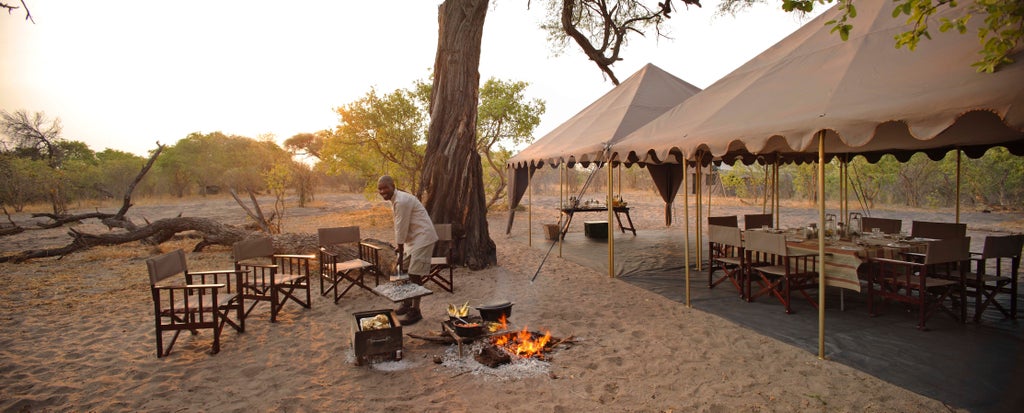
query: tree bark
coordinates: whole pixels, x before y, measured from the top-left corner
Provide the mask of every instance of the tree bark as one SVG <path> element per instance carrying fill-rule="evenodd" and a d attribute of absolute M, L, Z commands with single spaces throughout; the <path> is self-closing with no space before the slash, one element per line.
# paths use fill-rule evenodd
<path fill-rule="evenodd" d="M 430 110 L 431 118 L 421 186 L 418 195 L 435 223 L 452 223 L 455 236 L 465 236 L 460 246 L 466 265 L 475 270 L 485 268 L 496 263 L 496 247 L 489 235 L 481 158 L 476 150 L 476 129 L 479 83 L 479 66 L 483 28 L 488 6 L 487 0 L 447 0 L 439 6 L 439 33 Z"/>

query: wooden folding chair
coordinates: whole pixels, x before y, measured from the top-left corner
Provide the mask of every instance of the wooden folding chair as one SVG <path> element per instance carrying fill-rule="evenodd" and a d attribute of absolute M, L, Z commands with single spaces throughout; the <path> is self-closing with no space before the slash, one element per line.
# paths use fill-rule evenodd
<path fill-rule="evenodd" d="M 974 318 L 975 322 L 980 322 L 981 316 L 988 307 L 992 306 L 1001 312 L 1004 317 L 1015 320 L 1017 312 L 1018 281 L 1022 250 L 1024 246 L 1024 234 L 1000 236 L 989 236 L 985 238 L 984 246 L 981 253 L 971 252 L 972 259 L 976 264 L 974 272 L 966 275 L 965 279 L 966 293 L 975 298 L 975 309 Z M 1005 308 L 996 298 L 1001 293 L 1009 296 L 1009 309 Z"/>
<path fill-rule="evenodd" d="M 310 289 L 310 261 L 317 258 L 313 255 L 283 254 L 275 254 L 272 239 L 268 237 L 260 237 L 234 243 L 233 250 L 236 270 L 244 270 L 249 272 L 243 277 L 243 295 L 245 300 L 252 300 L 252 304 L 245 312 L 246 318 L 259 302 L 269 302 L 271 306 L 271 322 L 275 322 L 283 305 L 290 300 L 305 308 L 311 308 Z M 304 298 L 300 295 L 301 291 L 305 291 Z"/>
<path fill-rule="evenodd" d="M 453 261 L 454 239 L 452 235 L 452 224 L 436 224 L 434 225 L 438 238 L 434 255 L 431 259 L 430 273 L 421 279 L 420 285 L 424 285 L 428 282 L 434 282 L 446 291 L 454 293 L 453 272 Z"/>
<path fill-rule="evenodd" d="M 816 309 L 818 303 L 806 292 L 817 287 L 817 253 L 798 254 L 790 252 L 786 244 L 785 234 L 778 234 L 762 231 L 746 231 L 744 240 L 745 260 L 750 263 L 760 263 L 760 266 L 748 266 L 747 289 L 747 300 L 752 301 L 760 296 L 769 294 L 777 298 L 784 306 L 786 314 L 792 314 L 791 297 L 794 291 L 799 292 Z M 760 286 L 759 290 L 753 292 L 752 287 L 755 282 Z"/>
<path fill-rule="evenodd" d="M 736 215 L 732 215 L 730 216 L 716 216 L 708 217 L 708 225 L 714 225 L 730 227 L 738 227 L 738 219 Z"/>
<path fill-rule="evenodd" d="M 873 217 L 862 217 L 861 221 L 862 231 L 864 233 L 872 233 L 874 228 L 878 228 L 880 233 L 889 234 L 900 234 L 902 227 L 902 221 L 898 219 L 894 219 Z"/>
<path fill-rule="evenodd" d="M 365 284 L 365 275 L 370 274 L 374 275 L 375 285 L 379 285 L 380 267 L 380 247 L 361 242 L 359 226 L 320 228 L 318 232 L 320 277 L 320 292 L 322 296 L 333 292 L 333 297 L 335 304 L 352 288 L 357 286 L 372 292 L 371 288 Z M 347 246 L 352 246 L 356 250 L 354 254 L 343 249 Z M 341 283 L 347 283 L 343 291 L 339 288 Z"/>
<path fill-rule="evenodd" d="M 928 242 L 926 251 L 922 261 L 912 261 L 882 258 L 870 258 L 869 262 L 874 264 L 868 282 L 868 311 L 871 316 L 876 316 L 875 296 L 880 297 L 883 304 L 889 300 L 903 302 L 918 308 L 918 330 L 926 330 L 926 322 L 937 310 L 942 310 L 950 314 L 956 320 L 963 322 L 966 314 L 964 286 L 966 265 L 958 265 L 969 259 L 970 237 L 942 239 Z M 957 278 L 937 277 L 938 268 L 943 265 L 956 268 Z M 945 301 L 951 297 L 954 293 L 958 293 L 959 314 L 944 306 Z"/>
<path fill-rule="evenodd" d="M 748 214 L 744 216 L 744 229 L 748 230 L 751 229 L 759 229 L 765 226 L 772 228 L 774 227 L 773 218 L 773 214 Z"/>
<path fill-rule="evenodd" d="M 243 299 L 241 293 L 243 273 L 233 270 L 192 272 L 188 271 L 184 252 L 180 249 L 145 260 L 151 283 L 151 290 L 154 306 L 157 358 L 169 355 L 181 331 L 188 330 L 195 336 L 200 328 L 213 330 L 212 355 L 220 351 L 220 335 L 224 325 L 228 324 L 240 332 L 244 331 Z M 163 339 L 165 331 L 173 331 L 174 335 L 165 348 Z M 172 277 L 183 274 L 183 278 L 176 281 Z"/>
<path fill-rule="evenodd" d="M 744 289 L 743 285 L 744 275 L 744 262 L 743 257 L 744 253 L 740 228 L 728 226 L 709 225 L 709 251 L 708 284 L 709 288 L 713 288 L 728 279 L 740 293 L 740 297 L 744 298 Z M 716 270 L 721 270 L 723 275 L 716 280 L 713 275 Z"/>
<path fill-rule="evenodd" d="M 952 238 L 961 238 L 966 237 L 966 224 L 960 223 L 930 222 L 926 221 L 912 221 L 911 236 L 917 238 L 945 239 Z"/>

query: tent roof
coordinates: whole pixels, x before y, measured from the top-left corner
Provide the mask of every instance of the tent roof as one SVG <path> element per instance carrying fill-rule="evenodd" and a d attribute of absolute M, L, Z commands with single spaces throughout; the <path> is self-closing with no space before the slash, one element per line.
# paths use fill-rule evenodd
<path fill-rule="evenodd" d="M 540 166 L 545 163 L 555 165 L 564 161 L 587 162 L 602 159 L 606 143 L 613 143 L 701 90 L 652 64 L 647 64 L 619 85 L 510 159 L 508 164 L 515 168 L 531 165 Z"/>
<path fill-rule="evenodd" d="M 677 162 L 670 153 L 685 154 L 687 159 L 731 159 L 754 154 L 777 154 L 797 159 L 816 153 L 816 133 L 826 131 L 825 148 L 829 154 L 864 153 L 870 160 L 892 152 L 902 159 L 922 150 L 935 157 L 957 147 L 966 149 L 969 155 L 978 156 L 991 146 L 1003 144 L 1019 155 L 1024 153 L 1024 54 L 1019 49 L 1012 57 L 1017 61 L 993 73 L 979 73 L 969 64 L 978 59 L 979 44 L 974 25 L 966 34 L 938 32 L 938 18 L 955 18 L 966 12 L 966 7 L 946 8 L 930 21 L 932 38 L 921 42 L 915 51 L 895 48 L 894 36 L 909 29 L 903 17 L 892 18 L 893 1 L 858 3 L 858 17 L 852 21 L 854 28 L 848 41 L 843 41 L 823 23 L 836 18 L 839 12 L 835 6 L 703 91 L 620 140 L 612 149 L 618 159 L 635 162 Z M 974 15 L 970 21 L 978 25 L 985 17 Z"/>

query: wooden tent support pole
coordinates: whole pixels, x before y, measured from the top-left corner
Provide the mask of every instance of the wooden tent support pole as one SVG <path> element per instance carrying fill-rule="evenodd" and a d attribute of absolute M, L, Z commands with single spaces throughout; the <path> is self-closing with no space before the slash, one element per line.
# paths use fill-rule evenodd
<path fill-rule="evenodd" d="M 614 176 L 612 165 L 610 157 L 611 153 L 609 149 L 608 153 L 609 157 L 607 162 L 608 176 L 608 186 L 607 191 L 608 195 L 607 202 L 608 222 L 607 226 L 608 244 L 608 254 L 609 278 L 615 278 L 614 257 L 614 235 L 615 233 L 613 224 L 614 220 L 613 196 L 614 182 L 613 180 Z"/>
<path fill-rule="evenodd" d="M 702 239 L 703 223 L 701 209 L 703 202 L 702 197 L 701 172 L 702 174 L 700 159 L 703 156 L 698 156 L 698 159 L 695 165 L 695 183 L 696 205 L 696 260 L 697 271 L 702 271 Z"/>
<path fill-rule="evenodd" d="M 529 205 L 528 210 L 528 246 L 532 246 L 532 208 L 533 204 L 532 199 L 533 192 L 532 179 L 532 173 L 528 170 L 528 187 L 529 191 L 528 198 Z"/>
<path fill-rule="evenodd" d="M 818 358 L 824 360 L 825 358 L 825 348 L 824 344 L 825 332 L 825 286 L 826 282 L 825 257 L 825 204 L 824 163 L 825 159 L 824 150 L 824 145 L 825 131 L 818 131 L 818 185 L 819 207 L 819 232 L 818 240 L 819 290 L 818 317 L 819 330 L 818 337 L 819 341 L 818 350 Z"/>
<path fill-rule="evenodd" d="M 559 176 L 559 186 L 560 190 L 558 227 L 557 234 L 558 250 L 559 248 L 558 257 L 562 258 L 563 238 L 563 218 L 565 214 L 562 213 L 565 207 L 564 201 L 565 195 L 565 191 L 564 187 L 566 182 L 568 181 L 567 170 L 565 166 L 565 162 L 563 162 L 558 166 Z"/>
<path fill-rule="evenodd" d="M 684 157 L 682 165 L 684 196 L 684 219 L 683 223 L 684 235 L 683 241 L 684 251 L 685 295 L 685 307 L 692 308 L 690 297 L 690 251 L 689 240 L 690 236 L 689 217 L 689 193 L 687 164 Z"/>
<path fill-rule="evenodd" d="M 956 192 L 955 223 L 960 224 L 961 200 L 961 155 L 962 151 L 958 148 L 957 150 L 956 167 L 957 172 L 956 175 Z"/>

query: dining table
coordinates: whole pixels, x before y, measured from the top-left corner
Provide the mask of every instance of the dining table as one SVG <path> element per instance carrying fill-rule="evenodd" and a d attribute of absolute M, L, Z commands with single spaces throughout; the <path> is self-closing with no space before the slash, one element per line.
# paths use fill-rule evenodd
<path fill-rule="evenodd" d="M 931 239 L 923 238 L 911 238 L 897 234 L 873 234 L 867 233 L 856 237 L 837 239 L 826 239 L 824 264 L 826 285 L 857 291 L 861 291 L 860 273 L 866 272 L 865 264 L 872 258 L 904 259 L 905 253 L 923 253 Z M 803 228 L 790 229 L 768 230 L 780 233 L 786 233 L 787 247 L 795 253 L 818 253 L 818 237 L 806 238 Z"/>

